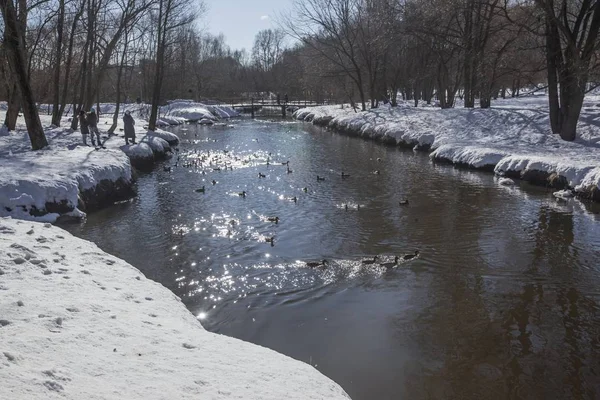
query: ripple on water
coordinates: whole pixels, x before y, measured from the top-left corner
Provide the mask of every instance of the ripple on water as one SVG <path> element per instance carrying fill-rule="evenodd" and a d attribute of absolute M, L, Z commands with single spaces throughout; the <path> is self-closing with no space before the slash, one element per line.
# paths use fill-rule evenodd
<path fill-rule="evenodd" d="M 600 249 L 599 213 L 591 206 L 576 200 L 559 204 L 545 190 L 521 184 L 521 189 L 499 186 L 492 175 L 431 163 L 427 156 L 330 133 L 297 124 L 239 121 L 233 130 L 217 130 L 186 125 L 178 156 L 166 162 L 173 169 L 139 176 L 139 198 L 89 216 L 86 225 L 66 227 L 81 236 L 95 241 L 105 250 L 123 258 L 175 292 L 208 329 L 262 344 L 306 362 L 318 363 L 319 369 L 340 383 L 353 398 L 499 398 L 522 397 L 530 398 L 585 397 L 584 393 L 596 393 L 599 381 L 593 371 L 600 370 L 599 347 L 600 318 L 598 314 Z M 390 268 L 362 264 L 361 259 L 381 254 L 383 263 L 420 249 L 420 258 Z M 329 260 L 327 268 L 308 268 L 305 261 Z M 279 216 L 277 225 L 267 218 Z M 205 193 L 194 191 L 205 185 Z M 265 241 L 274 236 L 274 245 Z"/>

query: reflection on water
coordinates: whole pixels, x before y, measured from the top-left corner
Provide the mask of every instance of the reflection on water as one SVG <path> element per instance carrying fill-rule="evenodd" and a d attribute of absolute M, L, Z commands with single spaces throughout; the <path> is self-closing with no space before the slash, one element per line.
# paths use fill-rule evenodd
<path fill-rule="evenodd" d="M 426 156 L 326 132 L 298 124 L 241 121 L 232 129 L 213 129 L 191 125 L 175 129 L 183 143 L 169 164 L 174 168 L 140 176 L 138 198 L 90 216 L 86 225 L 68 227 L 73 233 L 98 243 L 103 249 L 125 259 L 178 294 L 207 329 L 264 345 L 312 365 L 341 384 L 354 399 L 416 399 L 595 398 L 600 396 L 600 319 L 598 311 L 600 273 L 600 235 L 598 206 L 573 201 L 557 202 L 543 189 L 523 185 L 522 189 L 498 186 L 493 176 L 430 163 Z M 362 258 L 378 254 L 384 262 L 419 249 L 421 256 L 390 269 L 361 263 Z M 328 267 L 307 268 L 306 261 L 329 260 Z M 411 199 L 408 207 L 397 204 L 405 198 Z"/>

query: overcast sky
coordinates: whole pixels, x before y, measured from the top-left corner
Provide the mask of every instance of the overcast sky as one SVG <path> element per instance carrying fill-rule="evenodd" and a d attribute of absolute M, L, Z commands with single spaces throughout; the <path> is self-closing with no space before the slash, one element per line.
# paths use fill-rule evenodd
<path fill-rule="evenodd" d="M 249 52 L 252 47 L 255 34 L 262 29 L 275 28 L 276 24 L 272 20 L 276 13 L 290 8 L 292 0 L 204 0 L 208 8 L 208 12 L 202 19 L 202 23 L 210 33 L 216 34 L 223 33 L 226 38 L 226 43 L 233 49 L 237 49 L 246 48 Z"/>

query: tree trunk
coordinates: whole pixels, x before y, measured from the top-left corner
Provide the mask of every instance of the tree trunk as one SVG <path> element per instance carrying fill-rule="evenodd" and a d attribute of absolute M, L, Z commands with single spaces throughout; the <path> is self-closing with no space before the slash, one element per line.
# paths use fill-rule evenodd
<path fill-rule="evenodd" d="M 78 22 L 82 15 L 84 11 L 84 6 L 85 2 L 82 2 L 81 6 L 75 16 L 71 25 L 71 30 L 69 36 L 69 43 L 68 47 L 66 63 L 65 68 L 65 77 L 62 90 L 60 106 L 58 114 L 59 121 L 63 116 L 67 101 L 67 97 L 71 72 L 72 61 L 73 57 L 73 51 L 76 28 Z M 73 108 L 73 115 L 76 116 L 75 112 L 75 108 Z M 77 128 L 76 124 L 73 129 Z M 76 120 L 78 118 L 73 118 Z"/>
<path fill-rule="evenodd" d="M 33 151 L 45 148 L 48 144 L 39 117 L 38 112 L 27 74 L 27 58 L 25 52 L 25 34 L 24 29 L 20 29 L 15 8 L 11 0 L 0 0 L 0 6 L 4 20 L 4 42 L 6 46 L 7 54 L 7 58 L 15 77 L 22 99 L 22 105 L 26 124 Z"/>
<path fill-rule="evenodd" d="M 155 73 L 152 96 L 151 110 L 148 127 L 149 131 L 155 131 L 158 114 L 158 110 L 163 74 L 164 57 L 166 41 L 166 32 L 165 32 L 168 14 L 164 12 L 164 0 L 159 0 L 158 24 L 157 39 L 157 48 L 155 68 Z"/>
<path fill-rule="evenodd" d="M 21 97 L 16 83 L 12 83 L 14 84 L 9 84 L 10 88 L 8 95 L 7 110 L 4 123 L 7 127 L 9 131 L 13 131 L 16 129 L 16 125 L 19 113 L 21 106 Z"/>
<path fill-rule="evenodd" d="M 128 36 L 126 32 L 125 39 L 123 51 L 117 75 L 116 90 L 116 104 L 115 111 L 113 117 L 113 122 L 111 126 L 108 131 L 108 135 L 113 134 L 116 129 L 118 123 L 118 119 L 120 107 L 121 97 L 121 83 L 123 70 L 125 62 L 128 45 Z"/>
<path fill-rule="evenodd" d="M 62 47 L 64 27 L 65 5 L 65 0 L 59 0 L 59 10 L 57 28 L 56 57 L 56 63 L 54 72 L 53 93 L 52 125 L 59 126 L 61 117 L 59 112 L 60 94 L 61 61 L 62 57 Z"/>

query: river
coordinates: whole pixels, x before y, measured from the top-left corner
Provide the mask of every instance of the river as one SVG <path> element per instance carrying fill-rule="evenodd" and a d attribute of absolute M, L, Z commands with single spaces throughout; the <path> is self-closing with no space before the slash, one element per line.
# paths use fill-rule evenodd
<path fill-rule="evenodd" d="M 138 178 L 139 197 L 90 215 L 86 223 L 64 227 L 77 236 L 96 242 L 102 249 L 124 259 L 177 294 L 208 330 L 259 344 L 308 363 L 339 383 L 353 399 L 417 399 L 596 398 L 600 397 L 600 210 L 597 204 L 555 201 L 547 190 L 522 183 L 520 188 L 499 186 L 494 175 L 432 163 L 426 155 L 332 133 L 301 123 L 237 120 L 232 128 L 186 125 L 170 129 L 181 137 L 179 151 L 165 166 Z M 390 268 L 363 264 L 360 259 L 380 255 L 382 262 L 419 250 L 419 257 Z M 327 267 L 309 268 L 303 262 L 327 259 Z M 204 160 L 202 166 L 191 164 L 192 160 Z M 278 224 L 267 220 L 277 215 Z"/>

